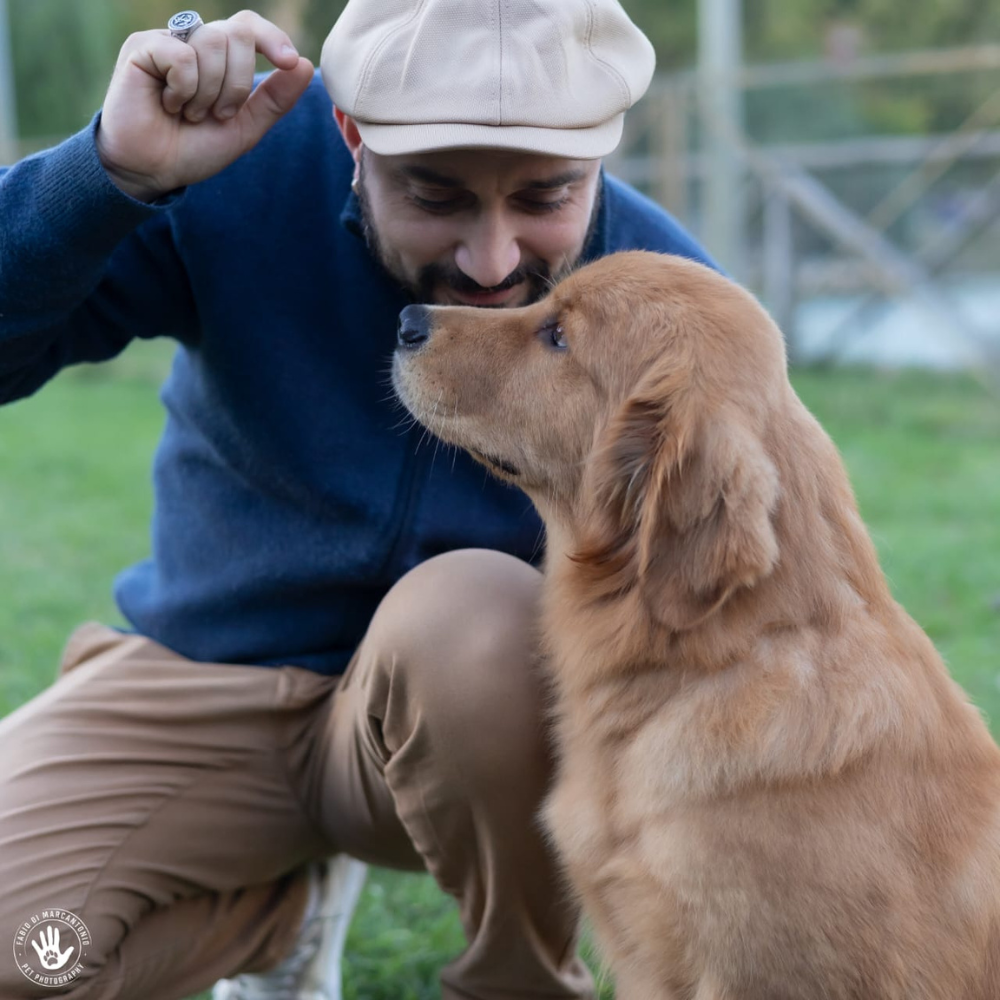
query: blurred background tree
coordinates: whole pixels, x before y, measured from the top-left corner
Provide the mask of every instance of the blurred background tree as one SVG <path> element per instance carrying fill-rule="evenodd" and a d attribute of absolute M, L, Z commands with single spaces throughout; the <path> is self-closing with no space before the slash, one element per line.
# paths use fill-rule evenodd
<path fill-rule="evenodd" d="M 20 128 L 23 136 L 58 136 L 81 128 L 101 102 L 120 44 L 130 32 L 162 24 L 182 5 L 176 0 L 9 0 Z M 746 62 L 848 57 L 857 51 L 884 52 L 1000 40 L 1000 4 L 975 0 L 743 0 Z M 895 92 L 882 86 L 877 93 L 854 92 L 850 99 L 830 93 L 825 115 L 817 116 L 816 103 L 799 95 L 787 106 L 774 108 L 768 119 L 779 120 L 800 139 L 821 131 L 829 137 L 830 125 L 875 133 L 905 133 L 930 130 L 953 120 L 956 96 L 938 87 L 931 92 L 904 87 Z M 697 0 L 624 0 L 624 7 L 649 36 L 657 49 L 661 73 L 691 67 L 696 52 Z M 343 7 L 344 0 L 259 0 L 255 8 L 290 32 L 305 54 L 316 60 L 325 35 Z M 197 6 L 206 20 L 228 16 L 247 5 L 233 0 L 198 0 Z M 770 131 L 765 120 L 756 120 L 750 107 L 748 122 Z"/>

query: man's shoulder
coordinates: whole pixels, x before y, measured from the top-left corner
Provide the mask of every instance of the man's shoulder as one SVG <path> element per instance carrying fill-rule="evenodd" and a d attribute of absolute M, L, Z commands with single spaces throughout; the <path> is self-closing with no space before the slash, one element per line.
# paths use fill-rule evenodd
<path fill-rule="evenodd" d="M 717 265 L 700 245 L 669 212 L 651 199 L 620 179 L 606 173 L 604 196 L 606 200 L 607 222 L 607 253 L 629 250 L 643 250 L 680 255 L 700 262 L 717 269 Z"/>

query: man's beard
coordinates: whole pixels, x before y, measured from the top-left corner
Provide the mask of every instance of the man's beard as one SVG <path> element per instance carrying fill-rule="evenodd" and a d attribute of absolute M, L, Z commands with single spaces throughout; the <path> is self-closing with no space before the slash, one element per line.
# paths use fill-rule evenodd
<path fill-rule="evenodd" d="M 369 250 L 382 266 L 411 296 L 416 303 L 433 304 L 435 291 L 442 288 L 466 295 L 503 292 L 516 286 L 524 285 L 525 295 L 517 304 L 526 305 L 539 301 L 559 282 L 575 269 L 596 228 L 604 186 L 599 184 L 587 230 L 579 253 L 555 272 L 541 259 L 523 262 L 498 285 L 485 289 L 453 264 L 430 263 L 419 270 L 415 281 L 403 273 L 393 263 L 386 252 L 375 225 L 364 177 L 364 160 L 362 156 L 356 192 L 360 207 L 363 232 Z"/>

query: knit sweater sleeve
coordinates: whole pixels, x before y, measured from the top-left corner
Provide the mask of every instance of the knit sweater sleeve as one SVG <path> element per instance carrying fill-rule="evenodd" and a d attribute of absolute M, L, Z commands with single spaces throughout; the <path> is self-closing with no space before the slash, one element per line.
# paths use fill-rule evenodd
<path fill-rule="evenodd" d="M 0 404 L 29 395 L 66 365 L 105 360 L 118 354 L 134 337 L 172 336 L 190 340 L 196 327 L 191 290 L 171 235 L 170 209 L 184 198 L 181 190 L 149 206 L 129 197 L 113 184 L 98 158 L 95 139 L 99 114 L 88 128 L 50 150 L 30 157 L 7 169 L 0 168 Z"/>

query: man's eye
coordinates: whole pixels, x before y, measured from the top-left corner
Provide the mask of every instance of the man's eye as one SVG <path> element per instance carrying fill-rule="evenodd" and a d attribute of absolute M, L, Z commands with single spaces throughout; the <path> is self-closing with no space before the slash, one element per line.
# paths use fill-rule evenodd
<path fill-rule="evenodd" d="M 564 207 L 570 200 L 567 196 L 554 201 L 541 201 L 530 199 L 525 199 L 522 203 L 525 208 L 532 213 L 543 214 L 557 211 Z"/>
<path fill-rule="evenodd" d="M 415 195 L 411 195 L 410 199 L 416 206 L 425 211 L 437 214 L 446 214 L 460 210 L 465 206 L 465 200 L 461 198 L 435 199 L 428 199 Z"/>

